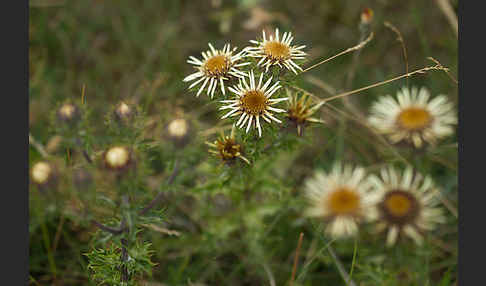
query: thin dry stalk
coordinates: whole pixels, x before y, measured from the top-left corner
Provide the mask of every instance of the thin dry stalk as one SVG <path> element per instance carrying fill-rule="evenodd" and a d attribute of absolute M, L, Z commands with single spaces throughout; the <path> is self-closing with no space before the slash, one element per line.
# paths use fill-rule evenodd
<path fill-rule="evenodd" d="M 449 23 L 453 29 L 456 35 L 457 38 L 458 36 L 458 20 L 456 15 L 451 5 L 448 0 L 435 0 L 435 1 L 439 8 L 446 17 Z"/>
<path fill-rule="evenodd" d="M 455 77 L 452 76 L 449 70 L 445 70 L 446 73 L 453 82 L 454 82 L 457 86 L 458 82 L 455 78 Z M 428 59 L 434 62 L 439 65 L 441 64 L 437 61 L 437 60 L 432 57 L 428 57 Z"/>
<path fill-rule="evenodd" d="M 372 31 L 369 36 L 363 41 L 357 45 L 353 47 L 347 49 L 337 54 L 319 62 L 303 70 L 301 73 L 303 73 L 312 69 L 316 67 L 333 59 L 345 54 L 358 50 L 362 48 L 369 42 L 373 39 L 374 34 Z"/>
<path fill-rule="evenodd" d="M 397 40 L 401 45 L 403 53 L 406 70 L 405 72 L 407 73 L 409 72 L 408 59 L 407 52 L 403 38 L 399 30 L 394 25 L 387 21 L 384 22 L 385 27 L 386 27 L 392 30 L 397 36 Z M 408 77 L 407 79 L 407 86 L 408 84 Z"/>
<path fill-rule="evenodd" d="M 295 279 L 296 270 L 297 270 L 298 259 L 300 252 L 300 250 L 304 234 L 304 233 L 301 232 L 299 238 L 297 247 L 295 255 L 294 260 L 290 284 L 292 286 Z"/>
<path fill-rule="evenodd" d="M 409 73 L 404 74 L 400 76 L 387 80 L 376 83 L 368 86 L 347 92 L 343 93 L 322 100 L 326 103 L 333 100 L 347 96 L 366 90 L 386 84 L 406 77 L 409 77 L 416 74 L 424 74 L 429 71 L 434 70 L 448 71 L 448 68 L 443 67 L 438 61 L 437 61 L 435 66 L 430 66 L 419 69 Z"/>

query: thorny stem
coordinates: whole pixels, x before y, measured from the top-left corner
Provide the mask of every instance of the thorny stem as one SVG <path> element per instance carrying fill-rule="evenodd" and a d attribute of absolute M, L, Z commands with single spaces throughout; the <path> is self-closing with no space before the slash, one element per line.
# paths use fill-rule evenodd
<path fill-rule="evenodd" d="M 165 192 L 162 191 L 157 194 L 157 195 L 148 205 L 139 212 L 139 215 L 143 215 L 146 213 L 158 203 L 163 197 L 165 193 Z M 167 181 L 167 185 L 171 185 L 175 178 L 178 173 L 179 169 L 178 168 L 179 162 L 176 158 L 175 165 L 174 163 L 175 166 L 173 171 L 171 175 Z"/>
<path fill-rule="evenodd" d="M 298 74 L 301 74 L 314 68 L 335 58 L 353 51 L 358 50 L 362 48 L 370 41 L 371 41 L 375 33 L 371 32 L 367 39 L 366 39 L 357 45 L 353 47 L 349 48 L 344 51 L 337 54 L 331 57 L 321 61 L 305 69 L 300 73 Z"/>
<path fill-rule="evenodd" d="M 114 228 L 107 226 L 104 225 L 97 221 L 93 219 L 90 221 L 99 228 L 114 235 L 119 235 L 123 233 L 126 229 L 126 227 L 124 221 L 124 219 L 122 222 L 119 228 Z"/>

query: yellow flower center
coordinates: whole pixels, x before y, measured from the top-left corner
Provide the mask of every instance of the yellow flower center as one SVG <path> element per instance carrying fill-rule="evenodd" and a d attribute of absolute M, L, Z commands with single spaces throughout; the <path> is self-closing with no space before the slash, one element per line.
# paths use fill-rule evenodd
<path fill-rule="evenodd" d="M 390 214 L 397 217 L 402 217 L 408 214 L 412 208 L 413 202 L 410 196 L 405 194 L 402 192 L 395 192 L 386 198 L 384 202 L 385 206 Z"/>
<path fill-rule="evenodd" d="M 358 194 L 352 190 L 345 187 L 336 190 L 330 195 L 327 203 L 327 207 L 331 210 L 332 214 L 337 215 L 349 215 L 356 214 L 359 210 L 360 202 L 360 198 Z"/>
<path fill-rule="evenodd" d="M 112 147 L 112 148 L 108 150 L 105 156 L 106 161 L 110 167 L 114 168 L 118 168 L 122 167 L 126 165 L 129 159 L 129 152 L 123 147 Z"/>
<path fill-rule="evenodd" d="M 35 183 L 42 184 L 44 183 L 48 180 L 51 173 L 51 168 L 48 163 L 43 162 L 39 162 L 34 165 L 32 169 L 32 177 Z"/>
<path fill-rule="evenodd" d="M 221 75 L 225 73 L 229 70 L 230 63 L 230 59 L 227 56 L 223 55 L 217 55 L 210 58 L 206 61 L 204 65 L 204 69 L 207 75 L 211 75 L 216 76 Z"/>
<path fill-rule="evenodd" d="M 267 42 L 264 46 L 264 53 L 269 57 L 275 60 L 285 60 L 289 58 L 290 56 L 290 50 L 289 46 L 286 45 L 276 41 L 269 41 L 271 42 Z"/>
<path fill-rule="evenodd" d="M 170 123 L 168 127 L 168 131 L 171 136 L 178 137 L 182 137 L 187 133 L 188 127 L 187 121 L 184 119 L 175 119 Z"/>
<path fill-rule="evenodd" d="M 241 106 L 245 113 L 247 113 L 253 115 L 258 115 L 262 114 L 265 110 L 268 104 L 268 100 L 266 97 L 263 92 L 256 90 L 252 90 L 243 95 L 240 100 Z"/>
<path fill-rule="evenodd" d="M 426 110 L 422 108 L 415 107 L 411 107 L 402 111 L 398 116 L 398 124 L 403 128 L 407 130 L 420 130 L 426 127 L 430 123 L 432 118 L 430 113 Z"/>

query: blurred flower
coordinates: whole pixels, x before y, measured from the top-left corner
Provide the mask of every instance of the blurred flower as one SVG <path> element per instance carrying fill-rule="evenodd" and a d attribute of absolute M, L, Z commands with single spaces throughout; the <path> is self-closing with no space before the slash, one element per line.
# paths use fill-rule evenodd
<path fill-rule="evenodd" d="M 206 142 L 207 145 L 214 149 L 209 150 L 210 153 L 214 154 L 220 158 L 224 163 L 231 164 L 235 162 L 236 158 L 238 158 L 244 161 L 248 164 L 250 164 L 249 160 L 245 158 L 242 154 L 242 146 L 235 141 L 235 125 L 233 125 L 230 136 L 225 136 L 222 132 L 219 139 L 215 140 L 214 143 Z"/>
<path fill-rule="evenodd" d="M 250 42 L 258 46 L 252 47 L 248 47 L 243 50 L 248 51 L 248 57 L 262 58 L 257 64 L 257 67 L 261 65 L 266 68 L 267 73 L 270 66 L 277 65 L 282 69 L 282 65 L 291 70 L 297 75 L 297 69 L 302 71 L 302 68 L 296 64 L 293 60 L 305 59 L 306 53 L 300 50 L 306 47 L 305 45 L 299 46 L 289 46 L 293 39 L 290 32 L 285 32 L 282 37 L 282 39 L 279 38 L 279 31 L 277 27 L 275 34 L 275 40 L 272 34 L 269 39 L 266 38 L 265 30 L 262 31 L 263 35 L 263 41 L 251 40 Z"/>
<path fill-rule="evenodd" d="M 40 191 L 44 191 L 46 188 L 55 186 L 57 182 L 57 178 L 56 173 L 54 166 L 50 163 L 43 161 L 41 161 L 34 164 L 31 169 L 31 178 L 34 184 L 38 186 Z"/>
<path fill-rule="evenodd" d="M 325 172 L 317 171 L 313 178 L 308 179 L 305 184 L 306 188 L 306 195 L 311 205 L 305 214 L 312 217 L 323 217 L 328 224 L 326 232 L 336 238 L 355 235 L 358 230 L 358 225 L 361 221 L 374 219 L 377 216 L 372 207 L 376 202 L 378 197 L 369 192 L 370 189 L 365 180 L 365 170 L 360 167 L 343 166 L 339 163 L 334 165 L 330 173 L 326 174 Z"/>
<path fill-rule="evenodd" d="M 256 86 L 253 70 L 251 70 L 249 77 L 250 85 L 248 85 L 245 79 L 240 80 L 239 85 L 227 88 L 232 92 L 236 94 L 236 99 L 230 100 L 223 100 L 222 103 L 227 103 L 228 105 L 219 108 L 220 110 L 231 109 L 231 111 L 224 115 L 221 119 L 241 115 L 236 124 L 236 127 L 243 127 L 248 120 L 246 132 L 248 132 L 253 122 L 254 122 L 260 137 L 262 132 L 260 122 L 260 117 L 269 123 L 271 123 L 271 119 L 281 124 L 281 121 L 273 116 L 270 111 L 279 113 L 281 112 L 285 112 L 285 110 L 271 107 L 270 106 L 282 101 L 288 100 L 288 98 L 282 98 L 270 99 L 273 93 L 280 88 L 279 81 L 275 82 L 271 87 L 267 89 L 273 77 L 270 77 L 262 86 L 262 82 L 264 73 L 261 73 L 258 84 Z"/>
<path fill-rule="evenodd" d="M 199 79 L 189 86 L 189 89 L 202 82 L 203 82 L 196 95 L 199 96 L 209 81 L 209 85 L 207 88 L 207 95 L 213 98 L 218 82 L 222 93 L 225 94 L 224 80 L 229 80 L 231 77 L 238 78 L 246 77 L 246 73 L 240 71 L 238 68 L 250 64 L 249 62 L 237 63 L 244 57 L 245 51 L 243 50 L 233 56 L 233 52 L 237 49 L 230 50 L 230 44 L 225 45 L 222 50 L 217 50 L 209 43 L 210 50 L 202 53 L 203 59 L 202 61 L 192 56 L 189 57 L 188 63 L 195 65 L 198 71 L 184 78 L 184 82 L 192 81 L 196 79 Z"/>
<path fill-rule="evenodd" d="M 447 99 L 446 95 L 440 95 L 429 101 L 430 94 L 426 88 L 421 88 L 419 91 L 415 86 L 410 90 L 405 87 L 397 93 L 397 101 L 392 97 L 388 95 L 380 98 L 371 108 L 371 115 L 369 118 L 369 123 L 380 131 L 379 132 L 388 136 L 392 143 L 396 143 L 403 140 L 418 148 L 422 147 L 424 142 L 435 144 L 438 139 L 446 136 L 452 134 L 454 130 L 452 125 L 457 123 L 457 117 L 453 109 L 453 105 Z"/>
<path fill-rule="evenodd" d="M 58 109 L 57 113 L 58 119 L 63 122 L 70 123 L 72 123 L 78 120 L 79 118 L 80 113 L 79 109 L 76 105 L 69 103 L 65 103 Z"/>
<path fill-rule="evenodd" d="M 379 221 L 377 225 L 377 231 L 383 231 L 388 229 L 387 240 L 386 242 L 387 246 L 392 246 L 396 241 L 398 237 L 402 233 L 412 238 L 417 244 L 421 244 L 423 232 L 434 229 L 436 223 L 443 223 L 445 220 L 441 209 L 435 206 L 439 203 L 434 192 L 437 191 L 430 177 L 424 178 L 418 172 L 414 175 L 411 167 L 408 167 L 401 177 L 392 166 L 381 170 L 381 178 L 375 175 L 371 175 L 368 180 L 374 192 L 379 195 L 380 199 L 376 207 L 379 215 Z"/>
<path fill-rule="evenodd" d="M 114 146 L 104 152 L 103 157 L 105 167 L 112 170 L 119 171 L 124 170 L 128 168 L 132 161 L 131 151 L 127 148 L 123 146 Z"/>
<path fill-rule="evenodd" d="M 126 120 L 130 119 L 133 115 L 133 108 L 129 105 L 126 103 L 122 101 L 115 107 L 114 114 L 116 119 L 119 120 Z"/>
<path fill-rule="evenodd" d="M 309 98 L 310 95 L 306 93 L 299 97 L 297 93 L 293 93 L 293 92 L 287 89 L 286 91 L 289 99 L 287 102 L 287 116 L 290 122 L 296 125 L 298 135 L 302 137 L 304 127 L 310 122 L 319 123 L 325 123 L 321 119 L 310 117 L 324 104 L 324 100 L 314 104 L 313 104 Z"/>
<path fill-rule="evenodd" d="M 190 130 L 190 124 L 188 120 L 183 118 L 177 118 L 173 120 L 167 125 L 167 135 L 169 139 L 173 140 L 176 144 L 177 145 L 181 147 L 187 144 L 188 142 Z"/>

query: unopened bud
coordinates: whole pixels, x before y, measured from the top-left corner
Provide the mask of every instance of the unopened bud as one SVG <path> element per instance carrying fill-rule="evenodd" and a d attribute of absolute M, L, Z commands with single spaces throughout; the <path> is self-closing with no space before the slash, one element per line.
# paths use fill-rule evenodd
<path fill-rule="evenodd" d="M 372 9 L 368 8 L 364 8 L 361 14 L 361 23 L 367 25 L 369 25 L 373 20 L 374 13 Z"/>

